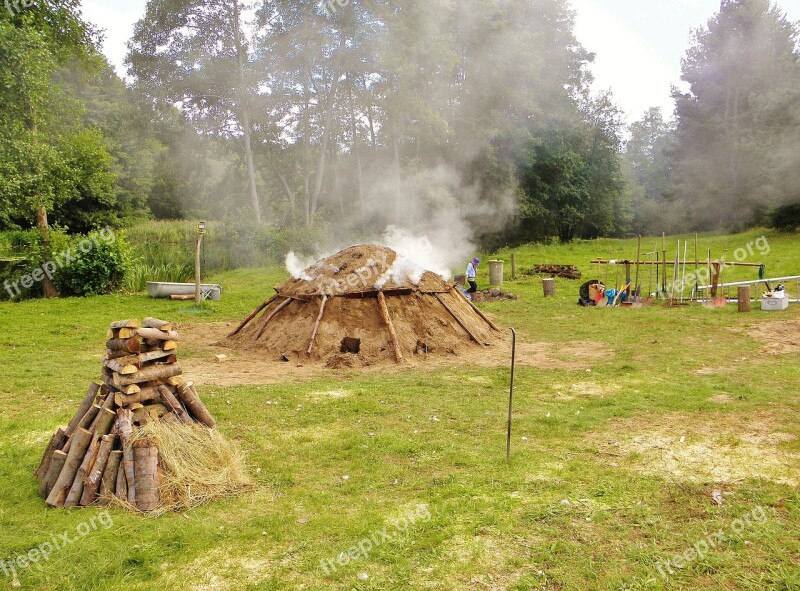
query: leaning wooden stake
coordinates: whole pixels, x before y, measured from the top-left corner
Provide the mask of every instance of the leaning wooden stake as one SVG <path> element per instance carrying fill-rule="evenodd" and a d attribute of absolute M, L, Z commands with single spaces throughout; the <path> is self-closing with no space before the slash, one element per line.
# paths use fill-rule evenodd
<path fill-rule="evenodd" d="M 51 491 L 63 468 L 67 458 L 67 453 L 60 451 L 55 451 L 49 465 L 47 472 L 41 480 L 39 492 L 43 498 L 47 498 Z"/>
<path fill-rule="evenodd" d="M 81 420 L 89 409 L 93 406 L 98 393 L 100 391 L 101 385 L 95 382 L 90 385 L 83 401 L 68 425 L 65 431 L 67 436 L 71 435 L 76 429 Z"/>
<path fill-rule="evenodd" d="M 307 350 L 307 355 L 311 355 L 322 319 L 324 314 L 325 308 L 328 300 L 327 295 L 323 295 L 321 301 L 320 306 L 320 310 L 313 329 L 311 337 L 309 346 Z"/>
<path fill-rule="evenodd" d="M 379 290 L 377 297 L 380 312 L 384 322 L 389 332 L 397 363 L 400 364 L 404 363 L 404 359 L 398 338 L 389 313 L 384 293 Z"/>
<path fill-rule="evenodd" d="M 277 294 L 270 299 L 264 302 L 254 311 L 232 332 L 227 336 L 231 337 L 235 336 L 240 332 L 261 313 L 261 312 L 278 298 Z"/>
<path fill-rule="evenodd" d="M 449 305 L 444 301 L 442 297 L 438 294 L 434 294 L 437 299 L 447 310 L 450 314 L 463 329 L 467 332 L 471 339 L 480 345 L 485 345 L 485 343 L 481 342 L 477 337 L 466 325 L 455 313 Z"/>
<path fill-rule="evenodd" d="M 190 413 L 200 422 L 212 429 L 216 426 L 216 421 L 202 402 L 192 383 L 188 382 L 178 387 L 180 399 L 186 406 Z"/>
<path fill-rule="evenodd" d="M 104 435 L 101 440 L 100 447 L 93 465 L 84 480 L 83 492 L 79 504 L 84 507 L 93 504 L 97 499 L 102 477 L 107 465 L 116 436 L 110 435 Z"/>
<path fill-rule="evenodd" d="M 122 460 L 123 451 L 115 450 L 110 453 L 107 463 L 102 475 L 98 504 L 103 505 L 109 504 L 111 498 L 116 490 L 116 486 L 119 470 Z"/>
<path fill-rule="evenodd" d="M 254 340 L 259 340 L 264 333 L 269 323 L 276 315 L 293 301 L 293 298 L 288 298 L 279 305 L 276 309 L 271 312 L 263 322 L 259 330 L 255 336 Z"/>
<path fill-rule="evenodd" d="M 36 477 L 41 480 L 44 477 L 48 470 L 54 454 L 57 450 L 61 450 L 66 442 L 67 438 L 66 431 L 60 427 L 50 440 L 50 441 L 35 473 Z"/>
<path fill-rule="evenodd" d="M 451 291 L 461 297 L 462 300 L 469 304 L 472 309 L 495 331 L 500 332 L 500 330 L 480 309 L 476 307 L 474 303 L 467 298 L 462 292 L 455 288 L 454 287 Z"/>
<path fill-rule="evenodd" d="M 78 428 L 72 436 L 72 444 L 62 469 L 46 500 L 47 504 L 54 507 L 62 507 L 72 486 L 76 475 L 82 463 L 92 439 L 92 434 L 87 430 Z"/>
<path fill-rule="evenodd" d="M 118 421 L 117 426 L 122 444 L 123 454 L 123 466 L 127 489 L 125 496 L 126 500 L 134 505 L 136 504 L 135 481 L 134 456 L 130 440 L 133 434 L 132 411 L 125 409 L 120 409 L 118 412 Z M 122 491 L 117 488 L 117 494 L 120 495 Z"/>

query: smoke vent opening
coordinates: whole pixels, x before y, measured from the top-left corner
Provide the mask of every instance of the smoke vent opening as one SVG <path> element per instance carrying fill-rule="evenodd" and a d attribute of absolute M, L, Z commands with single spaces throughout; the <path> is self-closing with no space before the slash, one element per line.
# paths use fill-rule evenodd
<path fill-rule="evenodd" d="M 340 352 L 344 353 L 359 354 L 361 345 L 361 339 L 359 339 L 348 337 L 346 337 L 342 340 Z"/>

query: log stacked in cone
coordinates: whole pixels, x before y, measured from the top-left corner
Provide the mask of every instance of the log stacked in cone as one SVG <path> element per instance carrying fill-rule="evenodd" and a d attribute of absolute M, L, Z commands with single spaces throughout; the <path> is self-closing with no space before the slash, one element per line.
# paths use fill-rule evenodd
<path fill-rule="evenodd" d="M 160 478 L 158 449 L 153 441 L 134 439 L 135 429 L 154 421 L 171 422 L 187 424 L 198 423 L 214 428 L 215 420 L 203 404 L 191 382 L 185 382 L 175 353 L 178 345 L 178 335 L 171 323 L 148 317 L 144 322 L 129 320 L 112 323 L 100 382 L 91 385 L 79 408 L 67 426 L 59 429 L 51 439 L 36 473 L 40 483 L 40 493 L 51 507 L 70 507 L 107 504 L 115 497 L 144 512 L 154 511 L 160 504 L 158 488 Z"/>

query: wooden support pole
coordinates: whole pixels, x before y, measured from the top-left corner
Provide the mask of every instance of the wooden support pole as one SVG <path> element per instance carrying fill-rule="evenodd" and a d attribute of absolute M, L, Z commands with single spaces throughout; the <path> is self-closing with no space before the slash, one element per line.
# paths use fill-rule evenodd
<path fill-rule="evenodd" d="M 74 432 L 81 420 L 89 409 L 94 405 L 98 393 L 99 393 L 101 386 L 99 383 L 93 382 L 90 386 L 81 404 L 65 430 L 66 435 L 69 436 Z"/>
<path fill-rule="evenodd" d="M 41 480 L 39 491 L 40 496 L 46 499 L 49 495 L 63 468 L 68 456 L 66 452 L 60 451 L 55 451 L 49 464 L 47 472 Z"/>
<path fill-rule="evenodd" d="M 78 506 L 80 501 L 84 486 L 84 478 L 86 477 L 95 461 L 100 445 L 100 439 L 92 436 L 90 444 L 76 473 L 71 486 L 63 504 L 63 508 L 70 508 Z"/>
<path fill-rule="evenodd" d="M 80 506 L 85 507 L 93 504 L 97 499 L 102 476 L 108 462 L 111 453 L 115 438 L 113 435 L 104 435 L 101 440 L 97 456 L 89 472 L 84 479 L 83 486 L 83 490 L 80 501 Z"/>
<path fill-rule="evenodd" d="M 311 337 L 309 346 L 307 350 L 307 355 L 311 355 L 315 342 L 321 322 L 323 317 L 326 305 L 328 300 L 327 295 L 323 295 L 321 299 L 319 313 L 314 326 Z"/>
<path fill-rule="evenodd" d="M 67 440 L 67 436 L 65 430 L 60 427 L 51 438 L 38 467 L 35 473 L 36 478 L 41 480 L 46 475 L 53 456 L 56 451 L 61 451 Z"/>
<path fill-rule="evenodd" d="M 450 291 L 458 297 L 459 297 L 465 302 L 495 331 L 500 332 L 500 329 L 471 301 L 459 290 L 454 288 Z"/>
<path fill-rule="evenodd" d="M 189 412 L 200 422 L 210 428 L 216 427 L 216 422 L 214 418 L 202 402 L 192 383 L 188 382 L 178 387 L 180 401 L 185 404 Z"/>
<path fill-rule="evenodd" d="M 183 424 L 191 424 L 192 420 L 190 416 L 179 401 L 168 387 L 164 385 L 159 385 L 158 391 L 163 402 L 178 418 Z"/>
<path fill-rule="evenodd" d="M 117 480 L 121 465 L 123 452 L 119 450 L 115 450 L 110 453 L 106 466 L 103 472 L 99 494 L 99 499 L 98 504 L 104 506 L 109 504 L 111 496 L 115 494 Z"/>
<path fill-rule="evenodd" d="M 512 280 L 516 280 L 517 272 L 516 258 L 516 254 L 515 253 L 511 253 L 511 276 Z"/>
<path fill-rule="evenodd" d="M 238 334 L 251 322 L 266 308 L 274 302 L 278 297 L 277 295 L 264 302 L 255 310 L 232 332 L 227 337 L 232 337 Z"/>
<path fill-rule="evenodd" d="M 434 294 L 437 299 L 445 308 L 456 321 L 465 331 L 469 335 L 471 339 L 480 345 L 485 345 L 485 343 L 481 342 L 477 337 L 466 325 L 455 313 L 452 309 L 444 300 L 439 294 Z"/>
<path fill-rule="evenodd" d="M 384 293 L 380 290 L 377 295 L 378 306 L 380 313 L 390 335 L 390 339 L 392 343 L 397 363 L 400 364 L 404 363 L 404 359 L 398 338 L 388 310 Z"/>
<path fill-rule="evenodd" d="M 124 495 L 127 501 L 134 505 L 136 502 L 134 461 L 133 451 L 130 440 L 133 435 L 132 412 L 126 409 L 120 409 L 118 412 L 118 432 L 122 443 L 123 457 L 122 467 L 123 467 L 127 490 Z M 117 487 L 117 494 L 119 496 L 123 492 Z"/>
<path fill-rule="evenodd" d="M 283 302 L 269 314 L 267 316 L 254 338 L 255 341 L 259 340 L 264 333 L 270 321 L 282 310 L 290 304 L 293 300 L 292 298 L 288 298 Z"/>
<path fill-rule="evenodd" d="M 136 501 L 135 505 L 141 512 L 150 512 L 158 508 L 160 504 L 159 484 L 160 480 L 158 466 L 159 453 L 156 443 L 150 440 L 138 440 L 133 445 L 136 486 Z"/>

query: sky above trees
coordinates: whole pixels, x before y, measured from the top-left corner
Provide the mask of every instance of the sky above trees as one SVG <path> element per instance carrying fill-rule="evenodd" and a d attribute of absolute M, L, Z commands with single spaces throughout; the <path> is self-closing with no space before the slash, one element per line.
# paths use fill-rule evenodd
<path fill-rule="evenodd" d="M 674 104 L 670 96 L 670 85 L 680 83 L 680 62 L 689 44 L 690 30 L 704 24 L 719 8 L 719 0 L 664 0 L 657 2 L 643 2 L 639 0 L 571 0 L 577 12 L 576 34 L 585 47 L 596 54 L 596 61 L 592 69 L 596 79 L 594 87 L 597 91 L 611 89 L 617 102 L 623 110 L 629 122 L 639 119 L 649 107 L 658 106 L 667 116 L 673 112 Z M 84 17 L 107 31 L 104 52 L 119 73 L 124 74 L 123 62 L 126 51 L 126 44 L 132 34 L 134 24 L 144 13 L 146 0 L 83 0 Z M 779 5 L 788 15 L 791 20 L 800 20 L 800 0 L 779 0 Z"/>

